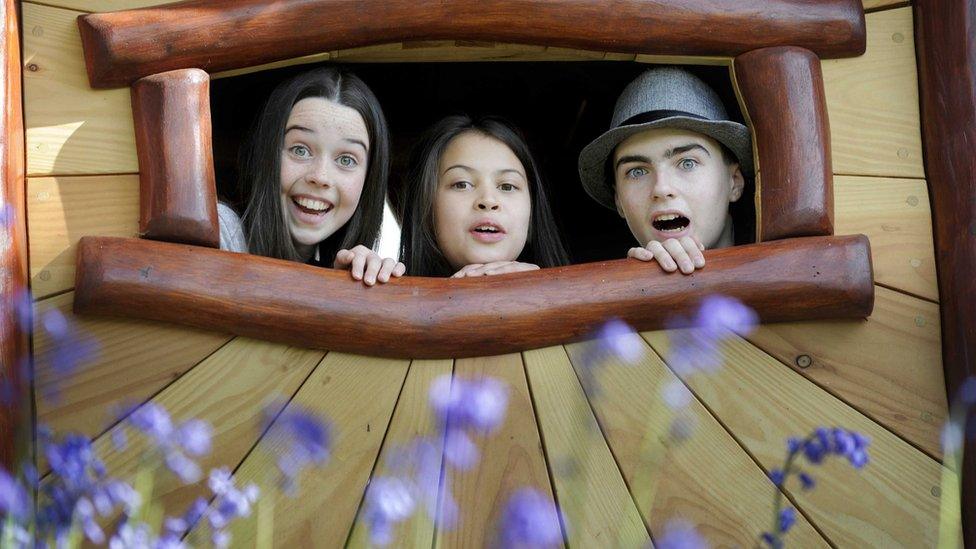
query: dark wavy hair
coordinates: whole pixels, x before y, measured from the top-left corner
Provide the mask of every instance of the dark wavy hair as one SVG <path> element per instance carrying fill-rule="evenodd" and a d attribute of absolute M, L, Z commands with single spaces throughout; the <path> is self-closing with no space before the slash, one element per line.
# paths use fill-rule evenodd
<path fill-rule="evenodd" d="M 542 267 L 553 267 L 568 264 L 568 256 L 562 243 L 537 166 L 524 139 L 517 129 L 505 120 L 491 116 L 475 118 L 465 115 L 454 115 L 441 120 L 425 132 L 412 151 L 403 202 L 403 228 L 401 240 L 401 259 L 406 265 L 408 274 L 416 276 L 450 276 L 454 271 L 437 245 L 433 222 L 433 205 L 438 182 L 438 164 L 449 143 L 456 137 L 467 132 L 476 132 L 501 141 L 515 154 L 527 172 L 531 203 L 531 214 L 526 244 L 517 260 L 536 264 Z"/>
<path fill-rule="evenodd" d="M 319 261 L 310 263 L 331 267 L 337 250 L 361 244 L 371 248 L 375 247 L 381 225 L 389 171 L 390 141 L 388 128 L 378 100 L 364 82 L 354 75 L 338 68 L 319 68 L 300 74 L 278 85 L 268 98 L 260 115 L 254 123 L 239 157 L 240 174 L 239 187 L 246 204 L 243 220 L 250 254 L 302 262 L 285 222 L 280 199 L 280 170 L 285 128 L 293 106 L 304 98 L 319 97 L 356 110 L 364 120 L 369 138 L 369 155 L 366 175 L 359 203 L 351 219 L 333 235 L 319 243 Z"/>

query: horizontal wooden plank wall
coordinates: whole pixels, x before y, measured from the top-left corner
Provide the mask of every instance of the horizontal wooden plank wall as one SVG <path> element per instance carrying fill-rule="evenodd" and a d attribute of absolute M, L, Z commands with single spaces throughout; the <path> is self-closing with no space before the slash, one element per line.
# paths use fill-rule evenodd
<path fill-rule="evenodd" d="M 488 497 L 502 501 L 510 488 L 526 482 L 552 492 L 568 513 L 583 506 L 568 540 L 570 547 L 660 534 L 672 511 L 698 523 L 712 542 L 747 545 L 768 525 L 773 487 L 763 475 L 782 458 L 785 437 L 826 421 L 871 433 L 875 461 L 862 474 L 836 463 L 820 469 L 821 486 L 810 495 L 787 489 L 803 513 L 788 540 L 796 545 L 933 545 L 940 452 L 938 433 L 946 414 L 930 212 L 922 164 L 911 10 L 898 0 L 866 0 L 868 49 L 864 57 L 823 62 L 835 178 L 835 233 L 864 233 L 871 239 L 877 295 L 874 315 L 864 322 L 797 323 L 763 327 L 728 350 L 726 367 L 717 377 L 688 379 L 697 429 L 687 443 L 668 448 L 665 425 L 651 445 L 666 455 L 654 464 L 639 461 L 649 421 L 667 410 L 654 395 L 674 375 L 651 350 L 637 369 L 611 363 L 598 375 L 604 394 L 588 396 L 570 370 L 578 367 L 585 343 L 496 358 L 459 361 L 462 370 L 502 372 L 517 387 L 513 413 L 523 421 L 482 442 L 488 469 L 457 475 L 454 486 L 465 516 L 478 524 L 455 532 L 439 532 L 419 517 L 397 530 L 400 540 L 462 544 L 484 540 L 498 514 L 482 500 Z M 75 18 L 85 11 L 109 11 L 169 3 L 156 0 L 48 0 L 23 3 L 25 108 L 30 271 L 38 315 L 57 308 L 100 344 L 100 356 L 66 384 L 60 403 L 38 398 L 38 419 L 59 431 L 76 430 L 98 438 L 97 446 L 107 451 L 114 406 L 154 398 L 172 408 L 177 417 L 205 417 L 218 425 L 216 450 L 206 464 L 238 466 L 242 480 L 260 481 L 274 467 L 263 442 L 248 455 L 262 395 L 299 390 L 292 402 L 329 415 L 337 426 L 331 466 L 308 475 L 298 498 L 276 500 L 275 524 L 289 535 L 280 545 L 310 539 L 361 546 L 368 532 L 356 519 L 367 478 L 385 473 L 384 458 L 397 443 L 433 431 L 425 394 L 431 379 L 452 369 L 450 361 L 388 361 L 331 353 L 319 364 L 320 353 L 157 324 L 70 316 L 75 244 L 82 235 L 134 236 L 138 228 L 138 172 L 128 89 L 95 91 L 88 87 Z M 298 63 L 463 60 L 610 60 L 681 64 L 692 60 L 504 44 L 442 41 L 381 45 L 322 54 L 214 75 L 219 78 Z M 41 389 L 52 375 L 43 355 L 53 345 L 40 330 L 35 345 Z M 202 487 L 179 488 L 164 485 L 167 506 L 185 501 Z M 581 455 L 591 460 L 580 478 L 567 476 L 564 464 Z M 110 459 L 111 470 L 128 474 L 136 466 L 129 453 Z M 639 498 L 634 479 L 655 482 L 654 499 Z M 234 531 L 236 543 L 253 539 L 253 520 Z M 515 477 L 500 481 L 512 455 L 520 455 Z M 250 396 L 238 403 L 229 392 L 247 386 Z M 651 333 L 647 339 L 664 352 L 663 333 Z M 697 59 L 693 62 L 728 65 L 728 58 Z M 595 424 L 607 439 L 586 437 Z M 235 379 L 234 384 L 213 385 L 217 379 Z"/>

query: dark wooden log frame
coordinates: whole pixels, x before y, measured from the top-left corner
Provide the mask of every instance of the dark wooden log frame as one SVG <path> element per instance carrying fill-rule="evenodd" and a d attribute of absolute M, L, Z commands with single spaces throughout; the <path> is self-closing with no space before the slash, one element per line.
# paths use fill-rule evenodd
<path fill-rule="evenodd" d="M 24 187 L 25 177 L 25 159 L 22 99 L 20 43 L 17 2 L 13 0 L 4 0 L 0 15 L 0 27 L 3 33 L 0 39 L 0 138 L 3 142 L 0 146 L 0 251 L 0 371 L 0 384 L 3 388 L 0 397 L 0 463 L 10 470 L 17 459 L 15 443 L 30 423 L 23 420 L 29 401 L 26 375 L 29 367 L 29 320 L 23 313 L 23 303 L 29 303 L 28 289 L 26 225 Z"/>
<path fill-rule="evenodd" d="M 405 278 L 371 288 L 351 279 L 348 272 L 199 247 L 111 237 L 83 237 L 78 247 L 74 308 L 77 313 L 121 316 L 171 322 L 301 346 L 387 357 L 436 358 L 494 355 L 568 342 L 585 336 L 602 321 L 615 315 L 641 330 L 661 329 L 680 316 L 690 317 L 702 296 L 718 293 L 738 298 L 757 310 L 762 322 L 865 317 L 872 313 L 874 294 L 869 244 L 865 236 L 790 239 L 707 252 L 708 267 L 692 275 L 666 274 L 655 265 L 627 259 L 547 269 L 542 277 L 538 272 L 469 279 Z"/>
<path fill-rule="evenodd" d="M 217 198 L 212 151 L 209 85 L 209 75 L 200 69 L 183 69 L 154 75 L 136 81 L 132 86 L 131 95 L 140 173 L 140 233 L 144 238 L 214 247 L 219 247 L 219 230 L 216 205 Z"/>
<path fill-rule="evenodd" d="M 759 242 L 797 236 L 817 236 L 833 234 L 833 196 L 829 128 L 820 59 L 811 51 L 795 47 L 777 47 L 755 50 L 736 57 L 733 64 L 734 76 L 746 111 L 751 121 L 757 155 L 762 163 L 759 167 L 761 176 L 757 189 L 759 206 L 757 228 Z"/>
<path fill-rule="evenodd" d="M 125 86 L 142 77 L 174 69 L 198 67 L 210 72 L 233 69 L 334 50 L 375 44 L 380 36 L 384 42 L 448 39 L 481 40 L 556 46 L 600 51 L 701 56 L 734 56 L 762 47 L 793 45 L 810 49 L 823 58 L 861 55 L 865 47 L 865 22 L 860 0 L 739 0 L 718 5 L 710 0 L 620 0 L 610 5 L 598 0 L 456 0 L 444 2 L 418 2 L 414 0 L 384 0 L 381 4 L 351 0 L 193 0 L 171 5 L 78 17 L 91 86 L 97 88 Z"/>
<path fill-rule="evenodd" d="M 940 296 L 943 362 L 948 397 L 954 400 L 967 377 L 976 376 L 976 0 L 919 0 L 913 3 L 919 74 L 924 161 L 933 214 L 933 224 Z M 965 446 L 962 470 L 962 524 L 967 547 L 976 547 L 976 441 L 970 436 Z M 976 414 L 971 414 L 970 421 L 976 420 Z"/>

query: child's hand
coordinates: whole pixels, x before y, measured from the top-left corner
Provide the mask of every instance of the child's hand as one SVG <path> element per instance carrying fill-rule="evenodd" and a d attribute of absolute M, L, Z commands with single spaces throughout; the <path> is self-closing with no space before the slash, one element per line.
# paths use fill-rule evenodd
<path fill-rule="evenodd" d="M 511 261 L 499 261 L 485 264 L 470 264 L 465 266 L 450 278 L 457 278 L 487 276 L 527 271 L 538 270 L 539 266 L 534 264 Z"/>
<path fill-rule="evenodd" d="M 679 239 L 668 239 L 663 242 L 655 241 L 650 241 L 646 247 L 639 247 L 631 248 L 628 252 L 628 256 L 642 261 L 657 261 L 663 270 L 667 272 L 673 272 L 679 269 L 685 274 L 689 274 L 705 266 L 705 260 L 702 252 L 705 248 L 695 237 L 685 236 Z"/>
<path fill-rule="evenodd" d="M 373 286 L 377 282 L 384 283 L 388 282 L 391 276 L 399 277 L 403 275 L 406 269 L 404 264 L 391 258 L 382 258 L 372 250 L 362 245 L 358 245 L 351 250 L 344 249 L 339 251 L 336 256 L 334 267 L 338 269 L 348 269 L 355 280 L 361 280 L 368 286 Z"/>

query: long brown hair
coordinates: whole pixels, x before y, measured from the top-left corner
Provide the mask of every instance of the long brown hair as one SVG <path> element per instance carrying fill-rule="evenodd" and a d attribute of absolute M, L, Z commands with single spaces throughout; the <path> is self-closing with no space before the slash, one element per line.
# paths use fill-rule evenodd
<path fill-rule="evenodd" d="M 438 162 L 449 144 L 456 136 L 472 131 L 501 141 L 512 151 L 525 168 L 532 205 L 528 235 L 525 246 L 516 260 L 536 264 L 543 268 L 568 264 L 568 256 L 562 243 L 537 166 L 524 139 L 515 127 L 502 119 L 494 117 L 473 118 L 466 115 L 455 115 L 443 119 L 428 130 L 416 145 L 411 156 L 403 204 L 403 228 L 401 240 L 401 259 L 407 266 L 407 273 L 416 276 L 450 276 L 454 271 L 437 245 L 433 222 L 433 206 L 438 180 Z"/>
<path fill-rule="evenodd" d="M 243 218 L 250 253 L 294 261 L 303 261 L 296 249 L 284 219 L 280 196 L 281 151 L 283 147 L 285 127 L 293 106 L 304 98 L 319 97 L 356 110 L 365 121 L 370 143 L 366 177 L 359 203 L 351 219 L 333 235 L 319 244 L 319 265 L 332 266 L 337 250 L 361 244 L 374 249 L 378 237 L 386 194 L 389 171 L 389 134 L 386 122 L 378 101 L 366 84 L 353 74 L 334 68 L 323 68 L 308 71 L 280 84 L 271 94 L 253 127 L 240 155 L 240 190 L 247 204 Z"/>

